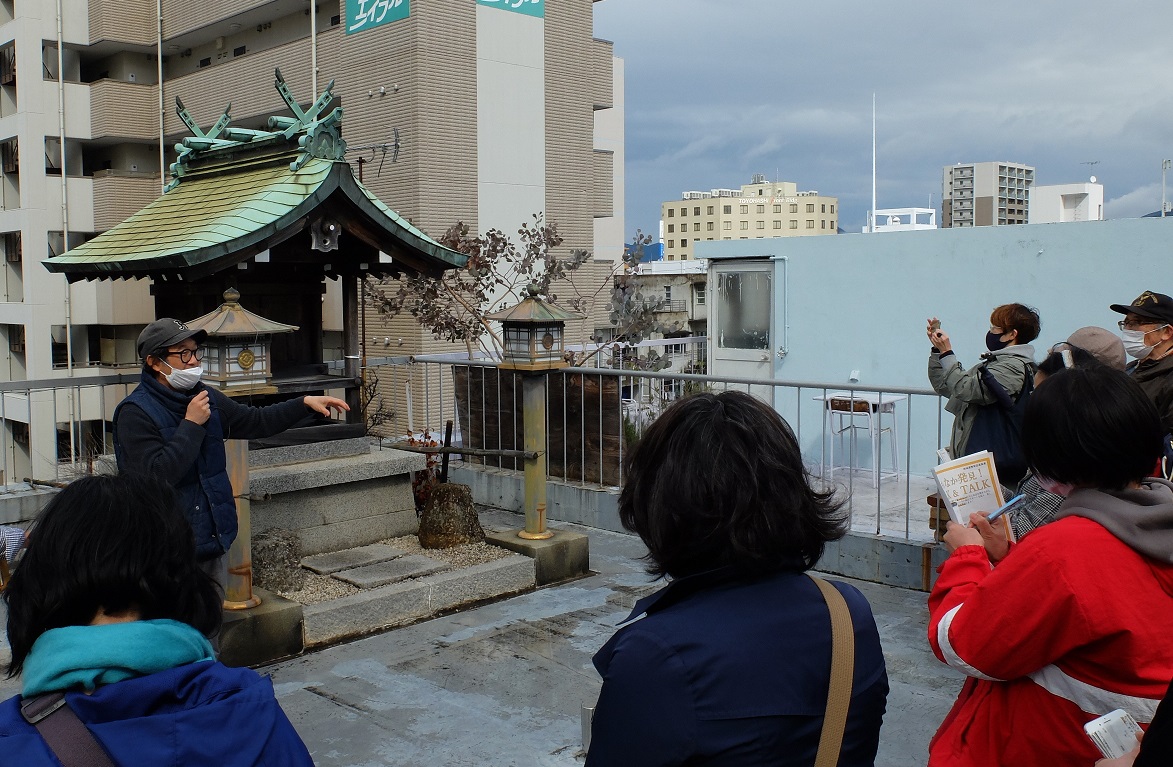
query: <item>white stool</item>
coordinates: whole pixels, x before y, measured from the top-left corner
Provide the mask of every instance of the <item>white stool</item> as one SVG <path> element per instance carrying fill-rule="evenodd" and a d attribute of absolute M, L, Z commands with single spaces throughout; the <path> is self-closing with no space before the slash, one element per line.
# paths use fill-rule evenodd
<path fill-rule="evenodd" d="M 866 429 L 872 447 L 873 475 L 873 487 L 878 489 L 881 475 L 895 477 L 900 473 L 897 422 L 895 411 L 897 403 L 906 399 L 906 395 L 894 394 L 876 394 L 860 392 L 836 392 L 813 397 L 824 402 L 824 434 L 830 433 L 832 437 L 829 448 L 829 467 L 820 460 L 820 473 L 825 478 L 831 478 L 836 467 L 834 458 L 836 441 L 842 439 L 845 433 L 850 432 L 851 442 L 847 468 L 853 468 L 856 451 L 856 431 Z M 876 462 L 880 451 L 880 439 L 884 432 L 889 434 L 891 471 L 886 473 Z M 883 422 L 884 414 L 890 416 L 886 427 Z"/>

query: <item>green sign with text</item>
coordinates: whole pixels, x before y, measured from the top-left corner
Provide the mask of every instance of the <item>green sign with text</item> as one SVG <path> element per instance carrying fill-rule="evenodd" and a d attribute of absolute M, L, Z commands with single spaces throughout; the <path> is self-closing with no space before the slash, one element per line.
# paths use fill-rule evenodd
<path fill-rule="evenodd" d="M 477 0 L 478 4 L 502 9 L 541 18 L 544 17 L 544 12 L 545 0 Z"/>
<path fill-rule="evenodd" d="M 352 34 L 409 17 L 410 0 L 346 0 L 346 34 Z"/>

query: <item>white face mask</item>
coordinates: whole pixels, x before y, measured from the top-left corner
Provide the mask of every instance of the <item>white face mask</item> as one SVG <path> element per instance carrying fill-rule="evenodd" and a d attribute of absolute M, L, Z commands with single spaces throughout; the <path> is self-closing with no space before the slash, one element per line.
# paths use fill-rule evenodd
<path fill-rule="evenodd" d="M 1169 325 L 1164 325 L 1151 331 L 1133 330 L 1122 330 L 1122 337 L 1123 345 L 1127 354 L 1138 360 L 1142 360 L 1148 357 L 1152 353 L 1154 346 L 1145 344 L 1144 340 L 1147 334 L 1160 331 Z"/>
<path fill-rule="evenodd" d="M 203 371 L 202 365 L 190 368 L 180 369 L 172 367 L 171 373 L 164 373 L 164 376 L 169 386 L 175 390 L 184 392 L 189 391 L 195 387 L 200 381 L 202 377 Z"/>

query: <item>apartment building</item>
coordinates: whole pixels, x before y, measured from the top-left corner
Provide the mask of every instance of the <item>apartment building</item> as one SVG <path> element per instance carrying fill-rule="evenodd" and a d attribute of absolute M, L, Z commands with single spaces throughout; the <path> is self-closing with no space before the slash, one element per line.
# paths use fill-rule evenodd
<path fill-rule="evenodd" d="M 1029 223 L 1029 191 L 1033 185 L 1035 169 L 1026 165 L 1002 162 L 959 163 L 943 168 L 941 228 L 1019 224 Z"/>
<path fill-rule="evenodd" d="M 723 240 L 836 234 L 838 198 L 822 195 L 815 191 L 798 191 L 795 182 L 775 181 L 770 183 L 760 174 L 739 189 L 719 188 L 708 191 L 685 191 L 680 199 L 662 203 L 660 236 L 664 246 L 665 259 L 670 261 L 694 259 L 695 243 L 702 240 Z"/>
<path fill-rule="evenodd" d="M 274 69 L 279 67 L 298 101 L 308 106 L 332 79 L 352 163 L 366 186 L 397 212 L 434 237 L 461 220 L 476 232 L 496 228 L 512 234 L 536 212 L 557 223 L 566 250 L 585 247 L 604 259 L 622 253 L 622 62 L 613 56 L 612 43 L 592 37 L 593 0 L 503 2 L 499 0 L 368 1 L 238 0 L 210 3 L 140 0 L 0 0 L 0 239 L 5 274 L 0 282 L 0 382 L 82 379 L 138 369 L 133 340 L 157 312 L 148 281 L 77 283 L 49 274 L 38 262 L 113 226 L 160 194 L 177 139 L 190 134 L 173 107 L 178 96 L 199 126 L 209 128 L 231 102 L 232 126 L 257 129 L 283 106 L 274 89 Z M 9 393 L 4 395 L 0 434 L 5 483 L 24 476 L 49 476 L 58 462 L 76 459 L 89 442 L 108 439 L 113 402 L 104 398 Z M 397 355 L 437 350 L 439 344 L 409 317 L 388 319 L 366 312 L 364 345 L 395 338 Z M 336 280 L 323 280 L 325 348 L 341 351 L 341 292 Z M 583 271 L 582 280 L 610 273 L 605 261 Z M 588 336 L 597 317 L 582 321 Z"/>

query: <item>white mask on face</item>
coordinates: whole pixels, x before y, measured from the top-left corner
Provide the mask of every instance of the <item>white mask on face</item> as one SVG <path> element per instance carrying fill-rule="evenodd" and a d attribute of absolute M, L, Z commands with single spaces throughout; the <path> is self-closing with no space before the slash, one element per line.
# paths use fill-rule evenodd
<path fill-rule="evenodd" d="M 1123 345 L 1127 354 L 1138 360 L 1142 360 L 1148 357 L 1152 353 L 1154 346 L 1150 345 L 1146 345 L 1144 340 L 1147 334 L 1160 331 L 1168 325 L 1164 325 L 1151 331 L 1133 330 L 1122 330 L 1122 337 Z"/>
<path fill-rule="evenodd" d="M 171 372 L 163 374 L 170 387 L 178 391 L 187 392 L 194 388 L 200 381 L 202 377 L 203 371 L 202 365 L 190 368 L 182 369 L 172 367 Z"/>

